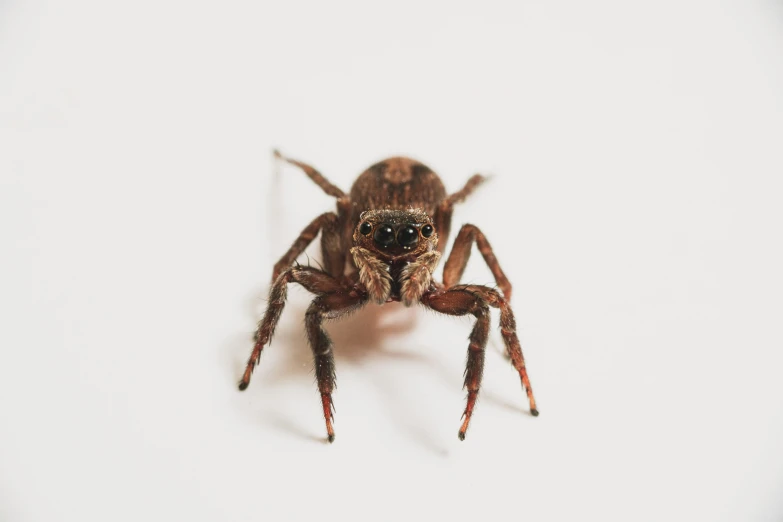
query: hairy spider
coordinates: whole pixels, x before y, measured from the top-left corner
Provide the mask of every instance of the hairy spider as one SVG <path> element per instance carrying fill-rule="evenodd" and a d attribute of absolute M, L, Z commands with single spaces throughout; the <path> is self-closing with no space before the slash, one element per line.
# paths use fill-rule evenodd
<path fill-rule="evenodd" d="M 486 179 L 478 174 L 471 177 L 460 191 L 448 196 L 440 178 L 428 167 L 412 159 L 395 157 L 373 165 L 358 177 L 347 196 L 311 166 L 283 156 L 276 150 L 275 156 L 302 169 L 326 193 L 337 198 L 337 213 L 327 212 L 315 218 L 303 231 L 274 267 L 268 306 L 254 337 L 255 344 L 238 388 L 245 391 L 264 347 L 269 343 L 284 307 L 289 283 L 298 283 L 316 296 L 307 310 L 305 322 L 307 337 L 315 359 L 315 370 L 329 442 L 334 441 L 332 393 L 335 387 L 335 367 L 331 341 L 323 327 L 324 320 L 339 318 L 359 309 L 370 301 L 380 304 L 397 301 L 407 306 L 418 303 L 438 312 L 456 316 L 471 314 L 477 318 L 470 336 L 464 386 L 469 392 L 458 437 L 463 441 L 469 425 L 481 383 L 490 321 L 489 306 L 500 309 L 500 329 L 509 357 L 520 378 L 529 400 L 531 415 L 538 415 L 510 305 L 511 285 L 500 267 L 484 234 L 474 225 L 466 224 L 461 228 L 444 268 L 443 284 L 433 280 L 433 274 L 449 236 L 453 207 L 469 195 Z M 468 261 L 474 241 L 494 276 L 500 291 L 486 286 L 458 284 Z M 291 265 L 320 232 L 324 269 Z"/>

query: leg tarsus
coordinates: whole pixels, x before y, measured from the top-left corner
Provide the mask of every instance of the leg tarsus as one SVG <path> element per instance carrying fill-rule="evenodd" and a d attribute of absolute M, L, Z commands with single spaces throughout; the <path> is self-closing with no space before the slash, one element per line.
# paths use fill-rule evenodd
<path fill-rule="evenodd" d="M 323 393 L 321 394 L 323 410 L 327 432 L 327 439 L 330 444 L 335 440 L 335 435 L 332 423 L 334 419 L 334 411 L 332 398 L 330 393 Z"/>

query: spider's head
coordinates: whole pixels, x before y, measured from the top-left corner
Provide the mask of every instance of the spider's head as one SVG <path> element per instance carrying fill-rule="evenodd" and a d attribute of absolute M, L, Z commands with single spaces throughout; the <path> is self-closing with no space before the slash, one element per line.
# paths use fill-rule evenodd
<path fill-rule="evenodd" d="M 431 218 L 422 209 L 393 210 L 372 210 L 363 213 L 353 235 L 354 246 L 364 248 L 380 259 L 388 263 L 400 260 L 407 260 L 411 261 L 423 254 L 437 249 L 438 237 Z"/>

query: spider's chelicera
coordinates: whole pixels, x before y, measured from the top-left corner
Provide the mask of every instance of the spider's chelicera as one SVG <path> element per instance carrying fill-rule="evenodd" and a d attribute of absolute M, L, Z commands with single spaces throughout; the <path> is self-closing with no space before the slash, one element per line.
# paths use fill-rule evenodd
<path fill-rule="evenodd" d="M 527 394 L 532 415 L 538 415 L 510 305 L 511 285 L 501 269 L 485 236 L 477 227 L 467 224 L 460 229 L 445 265 L 442 284 L 432 278 L 449 236 L 453 206 L 464 200 L 486 178 L 475 174 L 459 192 L 448 195 L 439 177 L 425 165 L 407 158 L 391 158 L 372 166 L 359 176 L 348 195 L 333 185 L 311 166 L 282 156 L 275 150 L 277 157 L 299 167 L 328 194 L 337 198 L 337 213 L 327 212 L 313 219 L 274 268 L 268 306 L 255 335 L 255 344 L 239 386 L 240 390 L 246 389 L 264 347 L 269 343 L 284 307 L 288 283 L 298 283 L 316 296 L 306 313 L 306 331 L 315 360 L 315 369 L 329 441 L 334 441 L 332 393 L 336 382 L 332 343 L 323 327 L 324 320 L 339 318 L 369 303 L 402 302 L 406 307 L 418 303 L 438 312 L 458 316 L 471 314 L 476 318 L 470 338 L 464 384 L 469 394 L 458 438 L 464 439 L 480 388 L 490 321 L 489 307 L 500 309 L 500 330 L 509 356 Z M 481 285 L 459 284 L 474 242 L 492 272 L 499 290 Z M 320 232 L 324 269 L 292 264 Z"/>

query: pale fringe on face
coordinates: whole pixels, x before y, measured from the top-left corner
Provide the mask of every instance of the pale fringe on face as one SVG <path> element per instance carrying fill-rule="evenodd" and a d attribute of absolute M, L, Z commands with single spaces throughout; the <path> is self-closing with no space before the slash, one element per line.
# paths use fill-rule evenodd
<path fill-rule="evenodd" d="M 432 281 L 432 274 L 437 266 L 441 255 L 438 251 L 430 251 L 420 256 L 413 262 L 404 268 L 401 274 L 401 300 L 405 306 L 409 306 L 419 301 L 424 292 L 428 290 Z"/>
<path fill-rule="evenodd" d="M 360 283 L 365 287 L 371 299 L 378 304 L 382 304 L 386 302 L 390 295 L 392 278 L 389 272 L 389 267 L 379 259 L 375 257 L 366 249 L 359 247 L 354 247 L 350 251 L 359 270 Z"/>

